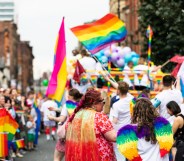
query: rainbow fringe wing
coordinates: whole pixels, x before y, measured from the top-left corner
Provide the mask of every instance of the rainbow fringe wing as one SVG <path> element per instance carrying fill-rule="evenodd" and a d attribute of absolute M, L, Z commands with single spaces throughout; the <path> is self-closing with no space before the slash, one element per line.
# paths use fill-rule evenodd
<path fill-rule="evenodd" d="M 133 161 L 142 161 L 142 160 L 139 154 L 138 153 L 137 145 L 138 143 L 138 138 L 136 132 L 136 128 L 138 127 L 130 125 L 127 125 L 125 126 L 120 129 L 119 130 L 117 136 L 117 140 L 116 140 L 118 148 L 118 149 L 122 155 L 124 155 L 128 160 Z"/>
<path fill-rule="evenodd" d="M 136 98 L 135 97 L 131 100 L 130 105 L 130 111 L 131 117 L 133 114 L 133 109 L 135 105 L 136 101 Z"/>
<path fill-rule="evenodd" d="M 167 154 L 168 154 L 173 144 L 173 139 L 172 128 L 169 122 L 165 119 L 161 117 L 158 117 L 155 121 L 154 126 L 154 130 L 156 135 L 156 139 L 157 139 L 160 146 L 160 153 L 161 157 L 163 157 Z"/>
<path fill-rule="evenodd" d="M 66 101 L 66 107 L 69 114 L 70 117 L 71 115 L 74 111 L 74 110 L 77 106 L 77 103 L 70 100 Z"/>

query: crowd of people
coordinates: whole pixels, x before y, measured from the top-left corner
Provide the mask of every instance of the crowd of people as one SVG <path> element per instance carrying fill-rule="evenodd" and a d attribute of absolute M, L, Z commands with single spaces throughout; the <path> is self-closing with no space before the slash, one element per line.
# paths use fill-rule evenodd
<path fill-rule="evenodd" d="M 103 97 L 101 88 L 97 88 L 97 85 L 91 84 L 89 80 L 80 84 L 73 82 L 66 90 L 62 102 L 59 103 L 45 96 L 41 97 L 35 94 L 34 91 L 29 91 L 26 96 L 21 96 L 16 89 L 0 89 L 0 108 L 6 108 L 19 125 L 15 135 L 14 140 L 24 139 L 25 147 L 20 149 L 10 145 L 9 149 L 13 151 L 10 157 L 23 157 L 25 151 L 31 151 L 37 149 L 39 134 L 44 130 L 46 141 L 53 140 L 57 140 L 53 160 L 61 161 L 64 157 L 66 161 L 119 161 L 131 161 L 135 160 L 152 161 L 180 161 L 184 160 L 184 99 L 181 92 L 180 82 L 180 78 L 175 79 L 170 75 L 164 75 L 162 82 L 163 86 L 162 90 L 155 98 L 151 98 L 150 93 L 150 87 L 146 86 L 145 83 L 136 85 L 136 89 L 142 91 L 137 98 L 136 98 L 128 92 L 134 87 L 126 81 L 115 82 L 105 75 L 103 75 L 104 79 L 112 85 L 117 91 L 112 98 L 108 106 L 110 113 L 104 113 L 104 106 L 108 101 L 107 97 Z M 81 64 L 88 62 L 81 60 Z M 92 60 L 91 61 L 94 65 L 96 62 Z M 87 59 L 94 59 L 89 57 Z M 142 70 L 142 63 L 140 67 Z M 92 70 L 97 70 L 96 68 Z"/>

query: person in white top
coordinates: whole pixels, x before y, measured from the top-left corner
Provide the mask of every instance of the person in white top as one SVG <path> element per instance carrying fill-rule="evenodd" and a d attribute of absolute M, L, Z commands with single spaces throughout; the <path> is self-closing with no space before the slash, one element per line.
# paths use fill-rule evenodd
<path fill-rule="evenodd" d="M 50 140 L 50 130 L 52 131 L 51 133 L 53 140 L 55 140 L 55 136 L 56 126 L 55 128 L 56 124 L 55 121 L 50 121 L 48 117 L 49 115 L 56 116 L 56 112 L 54 111 L 50 111 L 49 109 L 50 107 L 57 108 L 58 108 L 57 103 L 52 100 L 48 98 L 47 99 L 45 102 L 44 101 L 41 107 L 41 111 L 43 114 L 43 118 L 45 129 L 46 136 L 47 140 Z"/>
<path fill-rule="evenodd" d="M 183 100 L 181 90 L 180 92 L 179 87 L 175 88 L 172 88 L 173 79 L 172 76 L 168 75 L 167 75 L 165 76 L 164 76 L 162 81 L 163 83 L 163 88 L 162 92 L 158 93 L 160 94 L 157 94 L 155 98 L 159 100 L 161 103 L 159 107 L 159 114 L 163 117 L 167 119 L 171 124 L 173 124 L 174 116 L 170 116 L 167 112 L 167 108 L 166 106 L 170 101 L 174 101 L 176 102 L 180 105 L 182 104 Z M 179 83 L 178 81 L 177 86 L 180 86 L 179 85 L 180 81 Z"/>
<path fill-rule="evenodd" d="M 128 95 L 129 85 L 125 82 L 119 82 L 118 84 L 118 88 L 120 100 L 114 103 L 112 107 L 113 112 L 112 112 L 114 129 L 117 131 L 123 126 L 127 125 L 125 124 L 130 124 L 131 122 L 130 107 L 130 103 L 133 98 L 133 96 L 129 94 Z M 114 151 L 116 155 L 117 161 L 125 161 L 125 157 L 119 153 L 118 149 L 116 144 L 114 144 Z"/>
<path fill-rule="evenodd" d="M 142 90 L 146 88 L 149 84 L 149 81 L 147 73 L 148 71 L 148 67 L 146 64 L 145 66 L 146 62 L 144 57 L 140 57 L 139 60 L 138 65 L 133 68 L 133 69 L 136 74 L 134 76 L 134 81 L 135 89 L 138 90 Z M 139 76 L 140 74 L 141 80 L 138 79 L 140 79 Z"/>
<path fill-rule="evenodd" d="M 133 85 L 129 77 L 129 76 L 132 72 L 130 71 L 133 70 L 133 62 L 131 61 L 129 61 L 127 65 L 126 67 L 125 65 L 123 72 L 124 76 L 124 80 L 123 81 L 127 83 L 128 83 L 129 87 L 129 89 L 133 89 Z"/>

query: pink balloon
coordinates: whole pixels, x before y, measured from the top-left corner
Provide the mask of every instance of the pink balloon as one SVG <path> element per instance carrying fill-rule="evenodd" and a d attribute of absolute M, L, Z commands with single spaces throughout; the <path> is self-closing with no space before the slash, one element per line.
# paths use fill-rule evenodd
<path fill-rule="evenodd" d="M 123 67 L 124 65 L 124 59 L 119 59 L 118 61 L 117 59 L 117 64 L 119 67 Z"/>
<path fill-rule="evenodd" d="M 111 56 L 111 60 L 114 61 L 116 61 L 117 60 L 119 56 L 117 52 L 113 52 Z"/>

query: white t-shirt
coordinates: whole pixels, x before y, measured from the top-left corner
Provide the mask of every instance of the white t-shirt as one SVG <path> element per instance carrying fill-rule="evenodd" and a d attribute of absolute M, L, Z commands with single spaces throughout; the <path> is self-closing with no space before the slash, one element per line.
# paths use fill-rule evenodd
<path fill-rule="evenodd" d="M 151 141 L 147 142 L 143 137 L 142 139 L 138 139 L 138 152 L 141 157 L 143 161 L 169 161 L 169 157 L 167 154 L 165 157 L 161 158 L 160 153 L 160 148 L 158 143 L 154 144 L 151 144 Z"/>
<path fill-rule="evenodd" d="M 97 64 L 95 60 L 93 58 L 89 57 L 83 57 L 83 58 L 79 60 L 80 64 L 82 65 L 85 70 L 94 71 L 95 71 L 95 72 L 90 72 L 90 74 L 95 74 L 96 71 L 96 66 Z"/>
<path fill-rule="evenodd" d="M 66 107 L 66 104 L 64 104 L 61 111 L 60 116 L 64 116 L 68 117 L 69 116 L 68 111 Z"/>
<path fill-rule="evenodd" d="M 180 90 L 174 89 L 173 90 L 169 89 L 168 90 L 164 90 L 158 94 L 156 96 L 157 99 L 161 101 L 160 107 L 159 110 L 159 114 L 163 117 L 167 119 L 172 125 L 174 117 L 175 116 L 171 116 L 167 113 L 167 109 L 166 105 L 171 101 L 174 101 L 178 103 L 180 107 L 180 103 L 181 104 L 183 100 L 182 95 Z"/>
<path fill-rule="evenodd" d="M 148 66 L 144 65 L 138 65 L 134 67 L 134 68 L 135 73 L 138 73 L 134 75 L 134 85 L 137 86 L 147 86 L 149 84 L 148 81 L 147 70 L 148 72 Z M 142 77 L 141 81 L 139 83 L 138 74 L 143 74 Z"/>
<path fill-rule="evenodd" d="M 123 71 L 124 75 L 124 79 L 122 80 L 127 83 L 128 83 L 129 87 L 132 87 L 133 85 L 130 80 L 129 75 L 130 73 L 131 75 L 131 69 L 127 66 L 125 66 Z"/>
<path fill-rule="evenodd" d="M 124 98 L 120 98 L 120 100 L 113 104 L 112 116 L 118 119 L 117 125 L 116 123 L 114 126 L 115 130 L 119 130 L 121 127 L 131 123 L 130 108 L 130 103 L 133 98 L 133 96 L 129 94 L 128 93 L 127 97 Z"/>
<path fill-rule="evenodd" d="M 33 123 L 30 121 L 28 121 L 26 125 L 28 129 L 28 133 L 31 134 L 35 134 L 35 126 L 34 128 Z M 32 128 L 30 128 L 31 126 Z M 33 126 L 33 127 L 32 127 L 32 126 Z"/>
<path fill-rule="evenodd" d="M 44 116 L 43 121 L 49 121 L 48 117 L 46 116 L 49 115 L 56 116 L 56 112 L 52 111 L 51 111 L 47 108 L 52 107 L 58 108 L 57 104 L 52 100 L 48 100 L 44 102 L 41 107 L 41 112 L 43 112 Z"/>
<path fill-rule="evenodd" d="M 181 104 L 180 106 L 181 112 L 184 116 L 184 104 Z"/>

